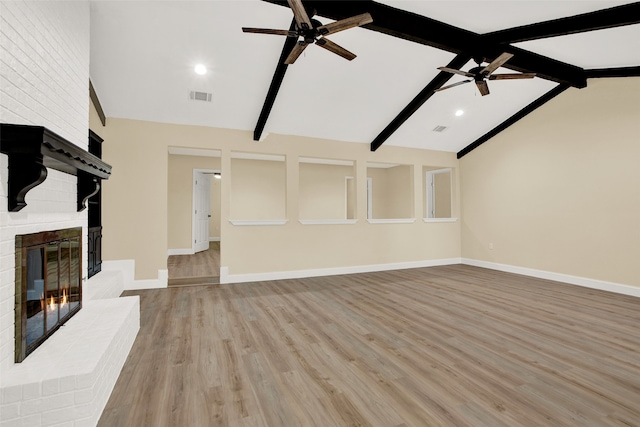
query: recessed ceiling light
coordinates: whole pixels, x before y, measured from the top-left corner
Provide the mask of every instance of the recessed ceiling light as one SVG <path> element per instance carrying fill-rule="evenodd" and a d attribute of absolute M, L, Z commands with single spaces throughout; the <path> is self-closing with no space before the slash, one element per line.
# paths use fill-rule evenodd
<path fill-rule="evenodd" d="M 464 113 L 464 111 L 462 110 L 458 110 L 455 112 L 455 116 L 459 116 L 458 117 L 463 115 Z"/>
<path fill-rule="evenodd" d="M 202 75 L 206 74 L 207 70 L 205 66 L 202 64 L 197 64 L 195 67 L 195 71 L 197 74 Z"/>

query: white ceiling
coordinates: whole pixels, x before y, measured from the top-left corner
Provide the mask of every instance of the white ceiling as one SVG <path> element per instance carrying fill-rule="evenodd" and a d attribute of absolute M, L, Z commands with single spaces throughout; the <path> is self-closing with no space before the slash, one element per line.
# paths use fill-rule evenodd
<path fill-rule="evenodd" d="M 91 78 L 107 116 L 173 123 L 209 126 L 253 131 L 255 127 L 285 39 L 278 36 L 242 33 L 241 26 L 288 29 L 293 16 L 290 9 L 258 0 L 204 1 L 95 1 L 91 1 Z M 355 28 L 333 35 L 330 39 L 357 54 L 357 58 L 350 62 L 313 45 L 288 69 L 264 132 L 305 136 L 369 144 L 389 123 L 438 73 L 437 67 L 446 65 L 454 54 L 361 28 Z M 473 83 L 437 93 L 386 141 L 386 145 L 458 151 L 555 86 L 553 82 L 537 78 L 530 80 L 488 82 L 492 94 L 481 98 Z M 632 2 L 620 1 L 387 1 L 380 2 L 475 32 L 482 33 L 598 10 Z M 625 27 L 520 43 L 516 46 L 585 68 L 602 68 L 640 65 L 640 25 Z M 214 93 L 212 103 L 189 101 L 190 90 Z M 204 76 L 195 75 L 192 68 L 198 63 L 204 63 L 210 71 Z M 448 126 L 443 133 L 432 132 L 436 126 Z M 453 114 L 459 108 L 466 112 L 460 118 Z M 454 76 L 449 83 L 463 79 Z M 476 65 L 471 62 L 463 70 Z"/>

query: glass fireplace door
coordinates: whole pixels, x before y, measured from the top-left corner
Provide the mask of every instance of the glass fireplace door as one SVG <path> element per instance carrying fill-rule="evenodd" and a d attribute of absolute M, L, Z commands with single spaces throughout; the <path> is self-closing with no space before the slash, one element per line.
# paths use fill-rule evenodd
<path fill-rule="evenodd" d="M 16 362 L 20 362 L 33 351 L 81 308 L 82 281 L 81 276 L 81 250 L 82 246 L 81 228 L 70 229 L 16 236 L 16 265 L 22 267 L 16 271 Z"/>

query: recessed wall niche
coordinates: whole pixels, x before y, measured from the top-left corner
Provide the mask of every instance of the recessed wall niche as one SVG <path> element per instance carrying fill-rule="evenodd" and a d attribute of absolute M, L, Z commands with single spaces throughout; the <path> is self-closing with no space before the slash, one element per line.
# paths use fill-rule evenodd
<path fill-rule="evenodd" d="M 355 198 L 354 161 L 315 158 L 299 157 L 299 219 L 304 220 L 345 220 L 356 219 L 356 203 Z"/>
<path fill-rule="evenodd" d="M 425 187 L 424 219 L 445 219 L 453 217 L 453 177 L 452 168 L 424 167 L 423 172 Z"/>
<path fill-rule="evenodd" d="M 410 218 L 414 217 L 413 210 L 414 191 L 413 190 L 413 167 L 410 165 L 379 163 L 368 162 L 367 165 L 367 204 L 368 208 L 367 219 L 391 219 Z"/>
<path fill-rule="evenodd" d="M 286 169 L 285 156 L 280 155 L 231 152 L 231 159 L 230 220 L 273 220 L 286 218 Z"/>

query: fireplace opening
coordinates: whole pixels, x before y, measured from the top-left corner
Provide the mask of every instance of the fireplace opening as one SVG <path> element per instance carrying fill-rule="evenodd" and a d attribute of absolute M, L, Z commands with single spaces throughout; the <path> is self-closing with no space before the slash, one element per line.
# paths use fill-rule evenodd
<path fill-rule="evenodd" d="M 15 311 L 15 360 L 17 364 L 22 361 L 69 319 L 80 310 L 82 298 L 82 279 L 81 275 L 82 227 L 16 236 L 16 276 Z"/>

